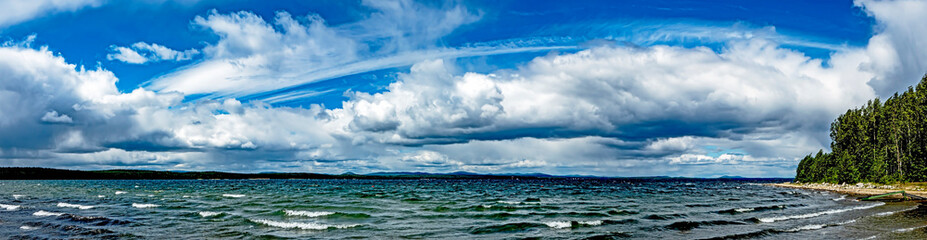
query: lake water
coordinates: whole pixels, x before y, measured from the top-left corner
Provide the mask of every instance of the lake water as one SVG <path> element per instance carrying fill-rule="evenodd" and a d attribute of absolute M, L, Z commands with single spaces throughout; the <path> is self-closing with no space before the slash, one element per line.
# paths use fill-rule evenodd
<path fill-rule="evenodd" d="M 282 238 L 311 239 L 343 238 L 404 239 L 521 239 L 528 238 L 563 239 L 927 239 L 927 209 L 913 203 L 862 202 L 841 194 L 765 186 L 756 181 L 719 180 L 695 181 L 588 180 L 148 180 L 0 181 L 0 237 L 15 239 L 49 238 L 188 239 L 265 239 Z"/>

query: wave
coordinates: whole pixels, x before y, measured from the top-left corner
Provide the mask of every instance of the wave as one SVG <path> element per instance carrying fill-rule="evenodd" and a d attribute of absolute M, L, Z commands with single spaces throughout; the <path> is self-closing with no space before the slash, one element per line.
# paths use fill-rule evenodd
<path fill-rule="evenodd" d="M 105 198 L 105 195 L 97 195 L 98 198 Z"/>
<path fill-rule="evenodd" d="M 611 210 L 607 211 L 607 214 L 612 215 L 629 215 L 638 214 L 638 212 L 625 210 Z"/>
<path fill-rule="evenodd" d="M 678 214 L 653 214 L 643 217 L 644 219 L 657 220 L 666 220 L 684 217 L 687 215 L 683 214 L 680 214 L 676 213 Z"/>
<path fill-rule="evenodd" d="M 838 223 L 830 224 L 815 224 L 807 225 L 786 230 L 786 232 L 795 232 L 811 230 L 815 230 L 822 229 L 828 227 L 838 226 L 856 222 L 856 219 L 854 219 L 847 221 Z"/>
<path fill-rule="evenodd" d="M 274 227 L 283 228 L 294 228 L 308 230 L 322 230 L 335 228 L 339 229 L 360 226 L 360 224 L 342 225 L 332 225 L 315 223 L 307 222 L 283 222 L 275 221 L 264 219 L 249 219 L 250 221 Z"/>
<path fill-rule="evenodd" d="M 900 212 L 904 212 L 916 209 L 919 207 L 917 206 L 914 207 L 902 210 L 897 211 L 893 211 L 878 213 L 874 215 L 876 216 L 886 216 L 894 214 Z"/>
<path fill-rule="evenodd" d="M 111 225 L 122 225 L 126 224 L 131 223 L 130 221 L 111 219 L 106 217 L 98 216 L 83 216 L 71 214 L 63 214 L 59 216 L 59 219 L 67 219 L 71 221 L 87 223 L 98 226 Z"/>
<path fill-rule="evenodd" d="M 240 198 L 244 197 L 247 195 L 241 194 L 222 194 L 223 197 Z"/>
<path fill-rule="evenodd" d="M 14 199 L 18 199 L 17 200 L 23 197 L 26 197 L 23 195 L 13 194 L 15 195 L 12 195 Z"/>
<path fill-rule="evenodd" d="M 686 231 L 694 229 L 703 226 L 728 225 L 744 225 L 747 223 L 736 221 L 714 220 L 712 221 L 683 221 L 675 222 L 669 225 L 665 226 L 665 228 L 670 229 L 682 231 Z"/>
<path fill-rule="evenodd" d="M 285 215 L 294 216 L 315 217 L 325 216 L 335 214 L 335 212 L 331 212 L 321 211 L 317 212 L 313 211 L 304 211 L 288 210 L 284 210 Z"/>
<path fill-rule="evenodd" d="M 591 221 L 562 221 L 544 222 L 544 224 L 551 228 L 572 228 L 590 226 L 598 226 L 603 224 L 603 220 L 595 220 Z"/>
<path fill-rule="evenodd" d="M 528 200 L 521 202 L 523 201 L 497 201 L 497 203 L 507 204 L 512 205 L 540 205 L 541 203 L 539 200 L 535 201 L 533 200 L 535 199 L 527 199 L 532 201 L 526 201 Z"/>
<path fill-rule="evenodd" d="M 841 195 L 840 197 L 832 199 L 834 201 L 839 201 L 844 200 L 846 199 L 846 195 Z"/>
<path fill-rule="evenodd" d="M 122 191 L 116 191 L 115 194 L 116 195 L 126 194 L 128 192 Z"/>
<path fill-rule="evenodd" d="M 49 212 L 42 210 L 41 210 L 34 213 L 32 214 L 35 216 L 60 216 L 64 214 L 65 213 Z"/>
<path fill-rule="evenodd" d="M 764 206 L 756 207 L 736 208 L 719 211 L 718 213 L 723 214 L 737 214 L 751 212 L 759 212 L 763 211 L 778 210 L 785 209 L 788 207 L 784 205 L 775 205 L 773 206 Z"/>
<path fill-rule="evenodd" d="M 18 205 L 14 205 L 0 204 L 0 208 L 4 209 L 8 211 L 13 211 L 18 209 L 22 206 Z"/>
<path fill-rule="evenodd" d="M 131 206 L 135 208 L 153 208 L 160 207 L 160 205 L 154 204 L 146 204 L 132 203 Z"/>
<path fill-rule="evenodd" d="M 29 229 L 36 229 L 40 228 L 45 229 L 53 229 L 62 231 L 67 235 L 76 236 L 80 236 L 81 239 L 87 238 L 88 235 L 90 239 L 114 239 L 131 238 L 132 234 L 118 234 L 111 230 L 100 228 L 91 228 L 74 225 L 66 225 L 51 223 L 31 222 L 27 222 L 19 228 L 24 230 Z"/>
<path fill-rule="evenodd" d="M 764 218 L 754 218 L 759 222 L 768 223 L 787 220 L 796 219 L 810 218 L 825 215 L 841 213 L 850 211 L 867 209 L 875 207 L 884 205 L 886 203 L 880 202 L 875 204 L 841 209 L 835 209 L 812 213 L 797 215 L 784 216 Z"/>
<path fill-rule="evenodd" d="M 703 240 L 725 240 L 746 239 L 753 239 L 782 233 L 783 231 L 778 230 L 774 229 L 767 229 L 753 232 L 734 234 L 702 239 Z"/>
<path fill-rule="evenodd" d="M 28 226 L 24 225 L 19 227 L 21 228 L 19 229 L 24 230 L 33 230 L 38 229 L 41 227 L 33 226 Z"/>
<path fill-rule="evenodd" d="M 224 213 L 220 212 L 215 212 L 205 211 L 201 211 L 197 213 L 203 217 L 210 217 L 217 216 Z"/>
<path fill-rule="evenodd" d="M 83 210 L 90 209 L 94 208 L 94 206 L 85 205 L 73 204 L 72 204 L 60 202 L 57 204 L 57 208 L 58 207 L 75 208 Z"/>
<path fill-rule="evenodd" d="M 921 228 L 927 227 L 927 225 L 923 226 L 920 226 L 908 228 L 898 229 L 892 231 L 898 233 L 904 232 L 907 232 L 915 230 Z"/>
<path fill-rule="evenodd" d="M 520 232 L 527 231 L 531 229 L 543 227 L 549 227 L 545 224 L 522 222 L 518 223 L 511 223 L 499 225 L 494 225 L 482 227 L 473 228 L 470 232 L 472 234 L 479 234 L 502 233 L 507 233 Z"/>

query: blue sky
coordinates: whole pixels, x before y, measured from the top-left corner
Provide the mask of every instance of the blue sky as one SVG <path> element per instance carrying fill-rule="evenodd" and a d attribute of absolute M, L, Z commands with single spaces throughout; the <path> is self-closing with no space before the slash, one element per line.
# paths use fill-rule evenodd
<path fill-rule="evenodd" d="M 916 82 L 927 69 L 927 28 L 917 18 L 927 11 L 927 4 L 919 1 L 432 1 L 255 1 L 163 0 L 129 1 L 82 0 L 78 1 L 0 1 L 0 40 L 0 72 L 4 78 L 0 86 L 0 128 L 0 165 L 57 167 L 80 169 L 127 168 L 177 170 L 352 172 L 396 171 L 579 174 L 609 176 L 722 176 L 791 177 L 800 157 L 829 147 L 827 126 L 840 113 L 877 96 L 887 96 Z"/>

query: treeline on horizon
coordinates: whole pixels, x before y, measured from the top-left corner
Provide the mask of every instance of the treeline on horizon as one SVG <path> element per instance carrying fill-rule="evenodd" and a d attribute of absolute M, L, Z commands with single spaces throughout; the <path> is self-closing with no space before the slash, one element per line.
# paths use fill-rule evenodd
<path fill-rule="evenodd" d="M 177 179 L 181 180 L 212 179 L 381 179 L 485 179 L 508 180 L 598 180 L 632 182 L 665 182 L 688 181 L 751 181 L 755 182 L 784 181 L 793 180 L 786 178 L 748 178 L 742 177 L 696 178 L 658 176 L 640 177 L 607 177 L 585 176 L 558 176 L 542 174 L 503 174 L 499 175 L 470 173 L 466 172 L 441 173 L 403 172 L 385 172 L 366 174 L 343 173 L 338 175 L 332 174 L 304 173 L 232 173 L 211 171 L 207 172 L 188 172 L 166 171 L 137 170 L 123 169 L 90 171 L 29 167 L 0 167 L 0 180 L 172 180 Z"/>
<path fill-rule="evenodd" d="M 876 98 L 860 108 L 849 110 L 837 118 L 830 126 L 831 147 L 832 152 L 825 154 L 822 150 L 815 154 L 804 157 L 798 165 L 795 180 L 799 182 L 818 182 L 841 183 L 874 182 L 880 183 L 913 182 L 927 181 L 927 75 L 925 75 L 917 85 L 900 94 L 896 93 L 883 102 Z"/>

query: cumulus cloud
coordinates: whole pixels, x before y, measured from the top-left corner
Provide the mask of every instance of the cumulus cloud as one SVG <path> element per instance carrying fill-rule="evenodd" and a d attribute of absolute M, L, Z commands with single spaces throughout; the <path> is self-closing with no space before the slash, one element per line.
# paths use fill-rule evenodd
<path fill-rule="evenodd" d="M 60 12 L 76 11 L 88 7 L 99 7 L 105 0 L 70 0 L 66 1 L 52 0 L 31 0 L 27 1 L 13 0 L 2 0 L 0 3 L 0 27 L 4 27 L 8 26 L 32 19 L 37 17 Z"/>
<path fill-rule="evenodd" d="M 132 64 L 144 64 L 150 62 L 173 61 L 183 61 L 192 59 L 195 56 L 199 54 L 199 50 L 194 49 L 190 49 L 182 51 L 178 51 L 156 44 L 151 44 L 143 42 L 137 42 L 128 47 L 111 46 L 111 53 L 107 55 L 107 59 L 112 61 L 114 60 Z"/>
<path fill-rule="evenodd" d="M 318 15 L 294 16 L 287 12 L 277 12 L 273 20 L 266 20 L 253 13 L 245 11 L 224 14 L 213 10 L 205 16 L 198 16 L 193 21 L 194 27 L 217 35 L 219 40 L 203 48 L 203 61 L 155 79 L 147 83 L 146 87 L 158 91 L 175 91 L 187 94 L 204 94 L 210 98 L 239 97 L 259 94 L 271 101 L 284 101 L 307 93 L 281 93 L 276 90 L 333 78 L 380 69 L 411 65 L 424 60 L 530 51 L 542 51 L 561 48 L 557 46 L 502 45 L 461 47 L 457 48 L 441 46 L 441 39 L 461 26 L 477 21 L 482 15 L 457 4 L 442 6 L 431 6 L 407 0 L 395 1 L 362 1 L 363 5 L 369 8 L 371 12 L 358 21 L 334 26 L 330 25 Z"/>
<path fill-rule="evenodd" d="M 882 15 L 893 8 L 917 7 L 908 2 L 857 2 L 884 26 L 865 47 L 839 50 L 826 59 L 815 59 L 765 38 L 748 38 L 728 41 L 720 51 L 702 47 L 649 46 L 643 47 L 604 45 L 581 51 L 538 57 L 515 68 L 486 73 L 460 73 L 446 60 L 419 61 L 390 85 L 376 93 L 349 91 L 342 108 L 328 109 L 315 104 L 307 108 L 271 106 L 258 101 L 242 102 L 232 97 L 183 102 L 184 94 L 218 91 L 233 92 L 255 83 L 269 83 L 269 89 L 290 85 L 288 76 L 297 76 L 296 66 L 336 67 L 363 59 L 389 45 L 399 50 L 430 45 L 454 29 L 407 23 L 404 28 L 433 32 L 395 43 L 388 31 L 380 35 L 382 47 L 359 43 L 341 31 L 367 26 L 362 24 L 337 29 L 327 26 L 319 17 L 309 16 L 302 22 L 286 13 L 278 13 L 272 25 L 248 11 L 229 14 L 212 13 L 194 20 L 196 25 L 217 33 L 221 40 L 202 49 L 205 60 L 149 85 L 158 91 L 141 88 L 124 94 L 115 89 L 116 76 L 103 69 L 88 70 L 71 64 L 44 48 L 36 49 L 8 43 L 0 51 L 0 95 L 0 162 L 14 166 L 42 164 L 96 168 L 120 166 L 191 170 L 355 172 L 419 170 L 429 171 L 540 172 L 561 174 L 713 176 L 734 173 L 747 176 L 790 176 L 799 157 L 827 146 L 827 124 L 840 113 L 880 94 L 877 82 L 901 82 L 897 73 L 924 72 L 924 66 L 899 64 L 905 58 L 924 59 L 927 54 L 918 50 L 904 51 L 894 37 L 924 36 L 927 32 L 904 26 L 921 24 L 913 18 Z M 380 12 L 369 19 L 394 18 L 391 8 L 426 12 L 414 4 L 402 2 L 397 5 L 370 5 Z M 437 11 L 464 17 L 445 19 L 450 27 L 467 23 L 471 12 L 452 7 Z M 903 29 L 918 31 L 899 35 Z"/>
<path fill-rule="evenodd" d="M 870 38 L 866 53 L 874 60 L 870 63 L 861 67 L 880 72 L 878 76 L 874 77 L 870 83 L 880 96 L 888 96 L 897 91 L 901 91 L 914 84 L 924 75 L 927 68 L 927 41 L 922 40 L 927 36 L 927 24 L 914 24 L 923 21 L 923 13 L 927 11 L 927 2 L 911 0 L 883 1 L 870 0 L 855 0 L 854 4 L 860 7 L 876 20 L 877 24 L 874 29 L 880 33 Z"/>

